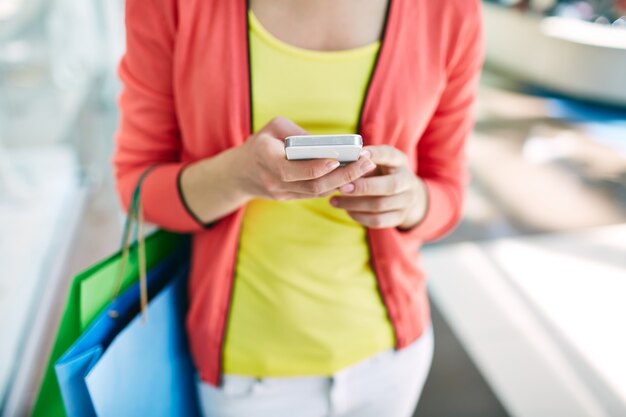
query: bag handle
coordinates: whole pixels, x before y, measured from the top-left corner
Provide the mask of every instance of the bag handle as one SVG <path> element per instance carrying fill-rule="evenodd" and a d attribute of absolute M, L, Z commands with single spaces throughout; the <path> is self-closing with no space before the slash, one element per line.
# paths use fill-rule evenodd
<path fill-rule="evenodd" d="M 147 319 L 147 306 L 148 302 L 147 281 L 147 273 L 145 243 L 144 230 L 144 217 L 141 199 L 141 186 L 145 178 L 157 165 L 153 165 L 146 170 L 140 177 L 134 190 L 124 228 L 121 249 L 122 254 L 121 261 L 118 268 L 116 284 L 113 291 L 112 300 L 116 299 L 120 292 L 125 270 L 130 256 L 131 236 L 131 230 L 133 230 L 134 239 L 137 243 L 137 252 L 139 267 L 140 297 L 141 315 L 142 325 Z M 111 310 L 108 315 L 112 318 L 117 318 L 119 315 L 116 310 Z"/>

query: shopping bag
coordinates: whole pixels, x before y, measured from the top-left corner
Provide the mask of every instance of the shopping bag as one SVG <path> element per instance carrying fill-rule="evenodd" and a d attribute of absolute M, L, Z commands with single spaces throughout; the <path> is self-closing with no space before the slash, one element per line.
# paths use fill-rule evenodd
<path fill-rule="evenodd" d="M 125 261 L 122 250 L 82 272 L 72 279 L 56 336 L 54 340 L 40 388 L 35 400 L 32 413 L 32 417 L 62 417 L 66 416 L 54 368 L 55 363 L 97 316 L 112 300 L 117 286 L 120 292 L 139 280 L 138 243 L 131 246 Z M 179 247 L 186 240 L 186 236 L 159 230 L 145 239 L 145 267 L 149 270 Z M 147 170 L 138 182 L 129 213 L 135 212 L 139 201 L 141 182 L 149 170 Z M 124 231 L 124 240 L 129 235 L 131 226 L 130 213 Z M 119 277 L 120 265 L 123 261 L 125 265 L 120 282 Z"/>
<path fill-rule="evenodd" d="M 186 278 L 188 274 L 184 273 L 172 282 L 150 303 L 148 325 L 142 325 L 139 316 L 135 318 L 112 343 L 86 379 L 97 416 L 126 417 L 144 416 L 167 417 L 200 417 L 199 400 L 197 396 L 195 370 L 189 351 L 184 323 L 184 319 L 187 308 Z"/>
<path fill-rule="evenodd" d="M 195 386 L 194 368 L 189 353 L 184 326 L 184 318 L 187 306 L 186 297 L 186 286 L 188 271 L 186 259 L 187 251 L 172 254 L 148 274 L 147 283 L 150 301 L 147 322 L 143 324 L 139 315 L 140 307 L 139 284 L 131 287 L 109 305 L 63 356 L 57 362 L 55 367 L 68 416 L 114 416 L 118 417 L 143 415 L 156 416 L 200 416 Z"/>
<path fill-rule="evenodd" d="M 111 301 L 122 256 L 120 252 L 107 259 L 76 276 L 72 281 L 60 324 L 43 380 L 33 411 L 33 416 L 42 417 L 61 417 L 66 416 L 54 369 L 54 364 L 79 336 L 82 332 L 93 320 Z M 182 244 L 183 236 L 162 231 L 158 231 L 146 239 L 146 263 L 149 270 L 158 262 Z M 122 283 L 122 290 L 138 280 L 138 262 L 134 256 L 130 255 Z M 130 251 L 134 253 L 137 249 L 135 244 Z"/>

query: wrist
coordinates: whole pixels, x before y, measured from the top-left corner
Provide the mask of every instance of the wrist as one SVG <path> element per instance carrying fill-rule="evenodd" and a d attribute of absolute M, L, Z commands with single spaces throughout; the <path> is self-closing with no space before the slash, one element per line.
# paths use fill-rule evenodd
<path fill-rule="evenodd" d="M 218 195 L 224 201 L 228 201 L 237 206 L 245 204 L 251 198 L 240 185 L 244 183 L 242 170 L 238 169 L 243 163 L 235 152 L 236 148 L 232 148 L 212 157 L 203 159 L 189 164 L 182 169 L 180 180 L 182 197 L 193 211 L 202 212 L 201 208 L 208 206 L 207 199 L 214 198 Z"/>
<path fill-rule="evenodd" d="M 245 144 L 240 146 L 229 149 L 223 153 L 224 158 L 223 162 L 225 175 L 224 184 L 229 191 L 245 204 L 250 200 L 256 197 L 252 185 L 251 176 L 248 170 L 252 163 L 248 159 Z"/>

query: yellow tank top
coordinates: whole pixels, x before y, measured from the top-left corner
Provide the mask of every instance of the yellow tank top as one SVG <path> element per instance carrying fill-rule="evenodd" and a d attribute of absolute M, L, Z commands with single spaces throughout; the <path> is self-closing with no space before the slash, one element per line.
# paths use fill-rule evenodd
<path fill-rule="evenodd" d="M 326 198 L 281 202 L 258 199 L 250 202 L 245 209 L 236 268 L 230 315 L 224 350 L 224 373 L 264 377 L 318 375 L 328 375 L 393 346 L 394 334 L 378 291 L 375 276 L 370 266 L 366 230 L 343 211 L 332 207 Z M 253 120 L 255 132 L 276 116 L 285 116 L 314 134 L 355 132 L 361 105 L 380 42 L 347 51 L 327 52 L 304 50 L 282 42 L 264 29 L 253 13 L 249 11 Z"/>

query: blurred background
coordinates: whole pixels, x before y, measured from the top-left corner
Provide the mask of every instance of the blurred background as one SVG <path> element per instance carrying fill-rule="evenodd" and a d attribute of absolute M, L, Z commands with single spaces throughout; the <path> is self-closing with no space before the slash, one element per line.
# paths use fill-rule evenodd
<path fill-rule="evenodd" d="M 483 2 L 487 55 L 476 111 L 476 127 L 468 149 L 472 177 L 462 224 L 452 236 L 425 248 L 422 261 L 429 274 L 436 342 L 434 365 L 416 416 L 469 417 L 523 417 L 626 416 L 626 105 L 626 1 L 499 0 Z M 117 119 L 116 98 L 120 87 L 114 71 L 124 48 L 123 0 L 0 0 L 0 415 L 25 416 L 36 393 L 71 275 L 118 250 L 123 217 L 115 196 L 110 162 Z"/>

